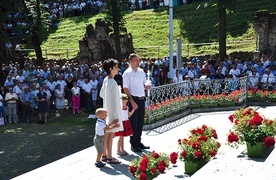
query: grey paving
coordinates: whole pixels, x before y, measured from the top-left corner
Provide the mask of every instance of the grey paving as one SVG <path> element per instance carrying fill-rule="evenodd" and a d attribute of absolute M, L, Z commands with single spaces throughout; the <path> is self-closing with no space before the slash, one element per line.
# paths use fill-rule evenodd
<path fill-rule="evenodd" d="M 200 113 L 188 115 L 185 120 L 180 119 L 181 122 L 190 121 L 185 123 L 175 123 L 177 126 L 171 129 L 165 128 L 158 128 L 152 131 L 144 131 L 142 137 L 143 143 L 151 146 L 150 151 L 163 152 L 169 154 L 174 151 L 178 151 L 177 146 L 177 140 L 186 137 L 189 129 L 205 124 L 216 129 L 221 147 L 216 158 L 212 160 L 196 173 L 190 177 L 184 173 L 184 163 L 178 160 L 177 164 L 174 166 L 171 165 L 165 174 L 159 175 L 156 179 L 195 179 L 215 179 L 220 180 L 235 179 L 239 180 L 255 179 L 276 180 L 276 150 L 273 149 L 267 158 L 251 159 L 246 156 L 246 149 L 245 145 L 241 146 L 237 149 L 230 148 L 226 143 L 227 133 L 231 127 L 228 117 L 233 111 L 224 111 L 226 112 L 208 113 Z M 137 154 L 130 151 L 129 138 L 125 139 L 126 150 L 131 154 L 129 156 L 119 157 L 116 154 L 117 138 L 114 138 L 113 152 L 114 156 L 121 160 L 123 164 L 117 165 L 107 165 L 103 168 L 96 168 L 94 164 L 96 157 L 96 151 L 94 147 L 91 147 L 59 160 L 39 168 L 17 177 L 13 180 L 33 180 L 31 179 L 48 180 L 56 179 L 63 180 L 67 179 L 90 180 L 88 179 L 99 180 L 105 179 L 112 180 L 117 180 L 134 179 L 128 171 L 128 167 L 132 159 L 139 157 L 142 154 Z M 276 117 L 276 107 L 268 107 L 264 108 L 260 108 L 257 110 L 267 117 L 274 118 Z"/>

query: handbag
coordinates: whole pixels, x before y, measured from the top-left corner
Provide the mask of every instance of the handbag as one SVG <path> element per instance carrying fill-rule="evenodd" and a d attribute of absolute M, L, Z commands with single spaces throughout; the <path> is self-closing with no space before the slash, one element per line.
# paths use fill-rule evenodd
<path fill-rule="evenodd" d="M 2 117 L 0 117 L 0 125 L 4 125 L 5 123 L 4 122 L 4 118 Z"/>

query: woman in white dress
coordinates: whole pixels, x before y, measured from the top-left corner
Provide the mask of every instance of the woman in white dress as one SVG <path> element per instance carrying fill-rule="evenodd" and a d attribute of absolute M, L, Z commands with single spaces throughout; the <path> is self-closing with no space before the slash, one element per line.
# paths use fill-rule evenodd
<path fill-rule="evenodd" d="M 104 153 L 102 159 L 104 161 L 111 164 L 115 164 L 122 163 L 116 159 L 112 157 L 112 148 L 114 133 L 123 130 L 122 120 L 119 120 L 122 105 L 121 104 L 121 92 L 120 87 L 116 84 L 118 83 L 114 80 L 114 76 L 119 73 L 118 62 L 118 61 L 113 59 L 109 59 L 104 61 L 103 66 L 104 69 L 108 75 L 104 80 L 100 93 L 100 97 L 104 98 L 103 99 L 103 106 L 107 111 L 107 115 L 106 122 L 108 126 L 112 126 L 117 124 L 121 125 L 117 128 L 115 128 L 106 131 L 105 136 Z"/>
<path fill-rule="evenodd" d="M 62 112 L 65 107 L 65 97 L 64 99 L 65 94 L 63 89 L 61 89 L 61 85 L 59 84 L 58 83 L 55 91 L 56 103 L 56 107 L 60 116 L 62 116 Z"/>

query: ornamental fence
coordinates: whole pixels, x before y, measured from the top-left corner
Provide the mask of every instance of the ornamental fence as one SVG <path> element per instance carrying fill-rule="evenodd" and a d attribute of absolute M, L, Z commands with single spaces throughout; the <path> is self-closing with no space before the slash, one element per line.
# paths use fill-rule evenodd
<path fill-rule="evenodd" d="M 144 120 L 145 124 L 151 124 L 162 119 L 175 115 L 179 114 L 187 109 L 204 108 L 226 107 L 233 106 L 239 106 L 246 103 L 248 100 L 256 102 L 259 101 L 264 102 L 275 102 L 276 96 L 275 85 L 273 84 L 262 83 L 262 77 L 257 78 L 259 79 L 255 89 L 250 86 L 250 77 L 240 77 L 242 78 L 218 79 L 201 79 L 189 80 L 177 83 L 154 87 L 148 91 L 148 95 L 146 99 L 145 116 Z"/>

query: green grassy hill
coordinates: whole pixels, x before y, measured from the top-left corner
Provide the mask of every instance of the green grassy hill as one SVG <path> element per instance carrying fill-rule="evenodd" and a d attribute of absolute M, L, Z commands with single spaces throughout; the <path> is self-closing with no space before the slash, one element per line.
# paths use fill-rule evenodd
<path fill-rule="evenodd" d="M 191 44 L 198 43 L 218 42 L 218 17 L 217 12 L 213 6 L 208 6 L 202 2 L 195 2 L 191 4 L 174 7 L 174 33 L 175 45 L 177 38 L 181 38 L 183 43 L 183 55 L 187 56 L 207 54 L 218 52 L 218 44 L 194 46 Z M 152 10 L 138 11 L 130 12 L 125 15 L 127 29 L 133 36 L 134 47 L 140 56 L 145 57 L 161 57 L 168 54 L 169 50 L 169 41 L 168 37 L 169 29 L 169 21 L 168 8 L 164 7 L 156 11 Z M 227 36 L 228 48 L 227 54 L 234 51 L 255 51 L 255 32 L 253 28 L 252 21 L 256 11 L 265 9 L 271 12 L 276 12 L 276 7 L 275 0 L 260 0 L 256 1 L 248 0 L 239 0 L 235 12 L 227 12 L 228 28 Z M 68 52 L 68 58 L 76 57 L 79 50 L 78 45 L 78 40 L 84 36 L 86 24 L 92 23 L 94 25 L 96 19 L 105 15 L 100 14 L 96 16 L 85 16 L 62 19 L 58 27 L 49 31 L 41 33 L 43 42 L 42 41 L 43 54 L 45 58 L 47 49 L 47 58 L 66 58 Z M 238 43 L 232 41 L 247 41 L 244 43 Z"/>

